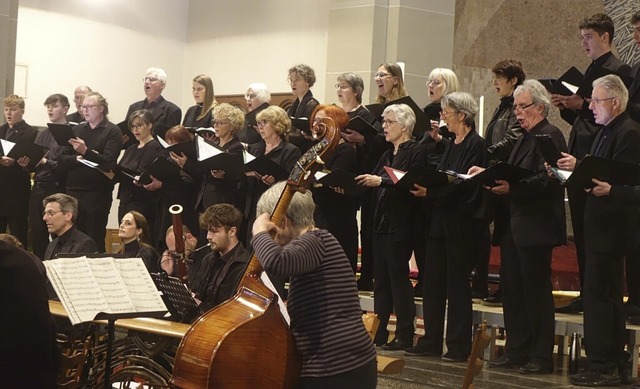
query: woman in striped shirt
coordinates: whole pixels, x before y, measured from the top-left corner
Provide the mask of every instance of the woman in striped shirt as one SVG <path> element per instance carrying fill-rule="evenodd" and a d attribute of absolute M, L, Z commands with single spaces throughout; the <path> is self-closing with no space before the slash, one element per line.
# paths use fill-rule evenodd
<path fill-rule="evenodd" d="M 263 268 L 269 273 L 284 277 L 291 277 L 287 305 L 291 321 L 290 326 L 302 359 L 301 388 L 350 387 L 375 388 L 377 380 L 376 353 L 373 343 L 363 324 L 355 278 L 349 262 L 338 241 L 328 231 L 315 228 L 313 219 L 314 203 L 310 192 L 294 194 L 283 221 L 277 225 L 270 221 L 269 214 L 273 211 L 286 183 L 280 182 L 267 190 L 260 199 L 257 206 L 258 216 L 253 225 L 253 247 Z"/>

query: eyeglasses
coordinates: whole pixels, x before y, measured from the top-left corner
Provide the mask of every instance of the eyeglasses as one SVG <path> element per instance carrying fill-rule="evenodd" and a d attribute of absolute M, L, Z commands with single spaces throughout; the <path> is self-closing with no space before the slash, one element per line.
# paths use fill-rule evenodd
<path fill-rule="evenodd" d="M 617 96 L 613 97 L 605 98 L 602 99 L 594 98 L 589 99 L 589 104 L 593 103 L 595 105 L 600 105 L 603 101 L 612 100 L 617 98 Z"/>
<path fill-rule="evenodd" d="M 89 110 L 93 108 L 99 106 L 97 105 L 82 105 L 81 108 L 83 110 Z"/>
<path fill-rule="evenodd" d="M 399 123 L 398 121 L 394 120 L 389 120 L 385 119 L 383 120 L 382 121 L 382 127 L 389 126 L 392 124 Z"/>
<path fill-rule="evenodd" d="M 432 85 L 437 87 L 438 86 L 442 83 L 440 80 L 436 79 L 431 79 L 433 80 L 428 80 L 427 85 Z"/>
<path fill-rule="evenodd" d="M 448 112 L 443 110 L 439 112 L 441 117 L 445 117 L 456 113 L 455 111 Z"/>
<path fill-rule="evenodd" d="M 350 85 L 344 84 L 337 84 L 339 83 L 335 84 L 335 89 L 340 90 L 345 90 L 350 89 Z"/>
<path fill-rule="evenodd" d="M 265 120 L 260 120 L 262 121 L 258 121 L 257 124 L 258 127 L 261 128 L 267 125 L 269 123 Z"/>
<path fill-rule="evenodd" d="M 151 77 L 147 76 L 148 77 L 144 77 L 143 80 L 145 82 L 154 82 L 159 81 L 159 78 L 155 77 Z"/>
<path fill-rule="evenodd" d="M 526 105 L 514 105 L 512 106 L 513 110 L 517 112 L 518 111 L 523 111 L 527 108 L 535 104 L 533 102 Z"/>
<path fill-rule="evenodd" d="M 141 123 L 136 123 L 131 125 L 131 129 L 136 129 L 143 128 L 144 126 L 144 124 L 140 122 Z"/>
<path fill-rule="evenodd" d="M 374 74 L 374 78 L 384 78 L 388 76 L 392 76 L 393 75 L 389 73 L 379 72 Z"/>
<path fill-rule="evenodd" d="M 217 127 L 230 124 L 230 121 L 214 120 L 212 120 L 212 125 L 213 127 Z"/>
<path fill-rule="evenodd" d="M 58 213 L 65 212 L 61 210 L 58 211 L 54 211 L 50 210 L 48 211 L 43 212 L 42 217 L 45 218 L 50 218 L 57 214 Z"/>

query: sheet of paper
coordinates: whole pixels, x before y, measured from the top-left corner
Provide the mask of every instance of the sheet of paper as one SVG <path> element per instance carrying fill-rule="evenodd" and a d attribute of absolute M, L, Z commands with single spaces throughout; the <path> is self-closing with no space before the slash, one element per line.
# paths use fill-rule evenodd
<path fill-rule="evenodd" d="M 561 83 L 574 94 L 579 90 L 578 86 L 576 86 L 564 81 L 561 82 Z"/>
<path fill-rule="evenodd" d="M 61 290 L 55 290 L 63 305 L 69 314 L 70 319 L 73 325 L 82 322 L 92 321 L 97 313 L 109 311 L 109 307 L 100 289 L 96 287 L 97 281 L 92 272 L 86 257 L 80 257 L 76 258 L 63 258 L 43 262 L 47 270 L 47 275 L 52 281 L 54 288 L 58 287 Z"/>
<path fill-rule="evenodd" d="M 257 158 L 245 150 L 243 150 L 243 159 L 245 164 L 250 162 L 255 159 Z"/>
<path fill-rule="evenodd" d="M 93 272 L 98 286 L 102 291 L 106 302 L 109 308 L 105 313 L 122 313 L 135 312 L 136 310 L 127 291 L 125 285 L 121 279 L 118 269 L 113 262 L 113 258 L 92 258 L 87 261 Z"/>
<path fill-rule="evenodd" d="M 198 157 L 198 161 L 202 161 L 212 157 L 220 154 L 225 152 L 213 146 L 208 143 L 201 137 L 197 137 Z"/>
<path fill-rule="evenodd" d="M 13 142 L 2 139 L 0 139 L 1 147 L 2 145 L 2 150 L 5 156 L 8 155 L 15 145 L 15 143 Z"/>
<path fill-rule="evenodd" d="M 130 297 L 138 312 L 145 312 L 166 311 L 167 309 L 158 290 L 141 258 L 115 258 L 114 262 L 128 291 Z"/>

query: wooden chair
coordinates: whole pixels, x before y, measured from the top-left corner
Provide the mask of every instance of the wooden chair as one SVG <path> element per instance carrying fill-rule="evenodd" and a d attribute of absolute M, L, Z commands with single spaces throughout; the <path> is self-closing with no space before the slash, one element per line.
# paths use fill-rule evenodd
<path fill-rule="evenodd" d="M 73 354 L 69 355 L 65 352 L 61 353 L 61 357 L 60 361 L 61 367 L 61 372 L 58 377 L 58 389 L 78 389 L 82 377 L 89 346 L 88 340 L 81 350 Z"/>
<path fill-rule="evenodd" d="M 401 372 L 405 364 L 404 359 L 380 355 L 377 355 L 377 370 L 379 374 L 396 374 Z M 368 332 L 372 339 L 374 339 L 380 322 L 375 313 L 365 313 L 363 316 L 363 321 Z"/>
<path fill-rule="evenodd" d="M 463 382 L 462 389 L 474 389 L 473 381 L 474 377 L 482 371 L 484 363 L 484 361 L 481 356 L 484 350 L 489 344 L 491 340 L 491 336 L 486 331 L 487 327 L 486 320 L 477 328 L 472 347 L 471 354 L 468 361 L 468 364 Z"/>

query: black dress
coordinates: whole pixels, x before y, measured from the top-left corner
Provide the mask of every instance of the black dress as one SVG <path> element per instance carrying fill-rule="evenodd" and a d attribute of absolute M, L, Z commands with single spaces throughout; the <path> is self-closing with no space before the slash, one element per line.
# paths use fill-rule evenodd
<path fill-rule="evenodd" d="M 196 104 L 196 105 L 189 107 L 183 119 L 182 125 L 186 127 L 190 127 L 197 128 L 203 127 L 205 128 L 212 127 L 212 115 L 213 109 L 211 109 L 200 119 L 198 119 L 202 112 L 202 104 Z"/>

